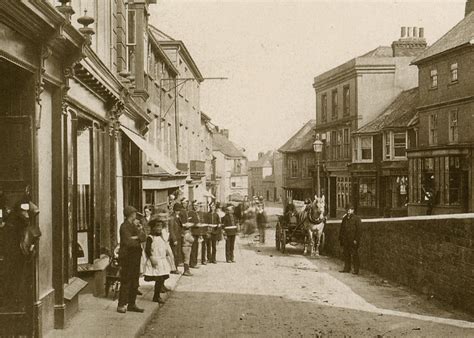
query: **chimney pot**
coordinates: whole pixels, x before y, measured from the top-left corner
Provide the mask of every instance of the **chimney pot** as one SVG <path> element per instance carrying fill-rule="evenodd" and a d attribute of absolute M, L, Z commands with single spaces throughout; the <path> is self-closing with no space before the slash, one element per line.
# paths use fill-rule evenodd
<path fill-rule="evenodd" d="M 405 38 L 407 33 L 407 30 L 405 26 L 404 26 L 402 27 L 401 28 L 401 38 Z"/>
<path fill-rule="evenodd" d="M 423 39 L 424 37 L 424 29 L 425 28 L 421 27 L 419 29 L 419 38 Z"/>
<path fill-rule="evenodd" d="M 412 27 L 408 27 L 408 37 L 412 37 L 412 33 L 413 29 Z"/>
<path fill-rule="evenodd" d="M 419 32 L 418 27 L 414 27 L 413 30 L 413 36 L 416 38 L 420 37 L 418 36 Z"/>

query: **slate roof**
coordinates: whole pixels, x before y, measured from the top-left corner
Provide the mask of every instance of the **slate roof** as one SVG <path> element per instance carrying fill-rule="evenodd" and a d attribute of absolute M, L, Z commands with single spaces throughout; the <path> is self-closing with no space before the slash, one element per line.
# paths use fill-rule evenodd
<path fill-rule="evenodd" d="M 423 60 L 436 55 L 450 50 L 460 46 L 469 44 L 474 38 L 474 12 L 471 12 L 462 20 L 432 45 L 428 48 L 412 62 L 416 64 Z"/>
<path fill-rule="evenodd" d="M 316 125 L 316 120 L 310 120 L 295 134 L 281 147 L 280 146 L 279 151 L 284 153 L 289 152 L 313 151 L 314 134 L 314 129 Z"/>
<path fill-rule="evenodd" d="M 269 151 L 265 153 L 264 153 L 262 157 L 259 159 L 255 161 L 249 161 L 248 163 L 248 167 L 259 168 L 267 167 L 271 167 L 272 166 L 273 158 L 273 151 Z"/>
<path fill-rule="evenodd" d="M 219 133 L 213 133 L 212 138 L 213 151 L 219 151 L 223 153 L 225 155 L 229 157 L 241 157 L 246 158 L 245 154 L 231 141 L 226 137 L 223 135 Z"/>
<path fill-rule="evenodd" d="M 391 47 L 387 46 L 380 46 L 370 51 L 363 55 L 359 56 L 360 58 L 365 57 L 393 57 L 393 51 Z"/>
<path fill-rule="evenodd" d="M 400 128 L 407 127 L 417 114 L 416 110 L 419 100 L 419 92 L 418 87 L 404 91 L 376 118 L 372 121 L 357 130 L 354 134 L 371 133 L 375 133 L 380 131 L 385 128 Z"/>

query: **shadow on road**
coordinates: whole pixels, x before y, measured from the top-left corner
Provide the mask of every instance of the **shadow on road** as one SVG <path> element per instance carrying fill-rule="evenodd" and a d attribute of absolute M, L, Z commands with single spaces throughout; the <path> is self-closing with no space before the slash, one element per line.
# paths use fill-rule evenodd
<path fill-rule="evenodd" d="M 283 297 L 262 295 L 202 292 L 178 292 L 174 292 L 166 305 L 151 322 L 144 335 L 145 337 L 166 336 L 246 336 L 319 336 L 334 335 L 341 336 L 345 335 L 358 336 L 382 336 L 386 335 L 395 336 L 407 335 L 416 336 L 466 336 L 473 333 L 472 330 L 425 321 L 357 310 L 333 307 L 307 302 L 290 300 Z"/>

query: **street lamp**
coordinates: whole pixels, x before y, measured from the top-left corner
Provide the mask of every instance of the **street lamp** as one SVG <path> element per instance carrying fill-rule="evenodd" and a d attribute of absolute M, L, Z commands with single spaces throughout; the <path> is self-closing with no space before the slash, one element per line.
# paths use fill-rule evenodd
<path fill-rule="evenodd" d="M 323 143 L 319 138 L 315 140 L 313 144 L 313 149 L 316 154 L 317 160 L 317 189 L 318 197 L 321 197 L 320 178 L 320 154 L 322 153 L 323 147 Z"/>

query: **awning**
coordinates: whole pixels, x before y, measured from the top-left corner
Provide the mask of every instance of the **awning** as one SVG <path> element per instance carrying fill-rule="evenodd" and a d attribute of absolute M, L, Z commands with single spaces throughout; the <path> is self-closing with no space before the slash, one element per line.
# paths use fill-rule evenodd
<path fill-rule="evenodd" d="M 128 138 L 140 148 L 147 157 L 162 169 L 168 173 L 174 175 L 179 172 L 179 171 L 170 159 L 159 151 L 156 147 L 151 144 L 139 135 L 125 127 L 121 126 L 121 130 L 125 133 Z"/>

